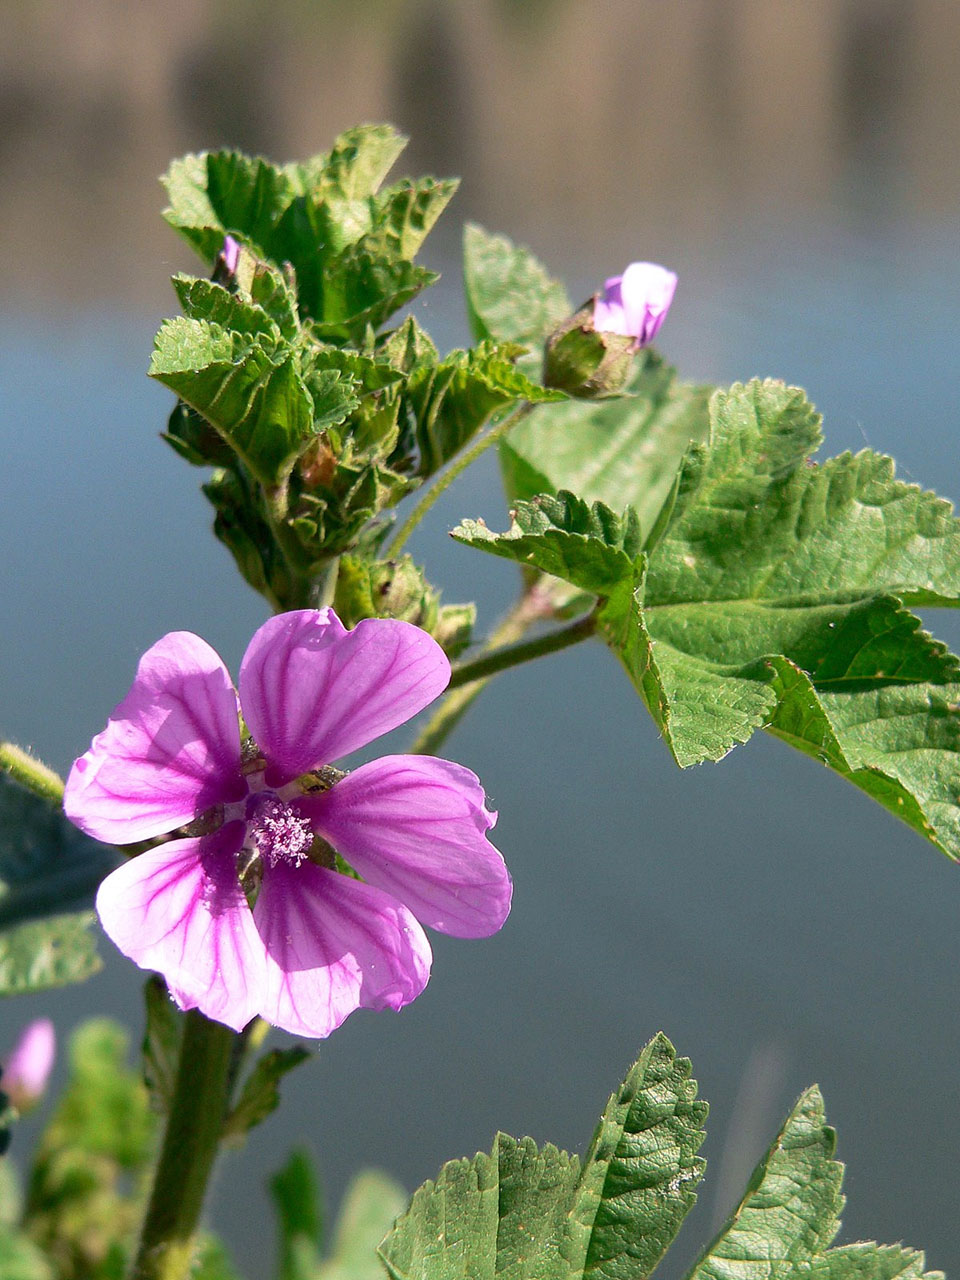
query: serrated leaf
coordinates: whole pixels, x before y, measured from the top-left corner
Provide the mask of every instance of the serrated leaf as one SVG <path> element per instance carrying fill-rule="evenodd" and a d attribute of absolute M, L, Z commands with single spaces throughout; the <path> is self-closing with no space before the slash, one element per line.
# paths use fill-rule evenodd
<path fill-rule="evenodd" d="M 924 1253 L 898 1245 L 882 1246 L 871 1242 L 860 1242 L 826 1251 L 822 1257 L 814 1261 L 804 1275 L 811 1280 L 945 1280 L 944 1272 L 925 1272 Z"/>
<path fill-rule="evenodd" d="M 172 283 L 185 315 L 192 320 L 209 321 L 224 329 L 244 335 L 268 337 L 274 344 L 280 340 L 280 330 L 262 306 L 247 301 L 211 280 L 179 274 L 172 277 Z"/>
<path fill-rule="evenodd" d="M 431 177 L 425 177 L 416 180 L 406 179 L 384 190 L 375 198 L 370 233 L 381 247 L 399 258 L 412 260 L 432 228 L 456 192 L 460 182 L 456 179 L 438 180 Z"/>
<path fill-rule="evenodd" d="M 690 442 L 705 439 L 710 429 L 707 408 L 709 388 L 678 381 L 675 370 L 649 349 L 637 359 L 637 369 L 621 398 L 593 401 L 574 401 L 541 407 L 514 428 L 500 447 L 505 483 L 510 500 L 528 500 L 539 493 L 569 489 L 590 502 L 600 501 L 618 510 L 628 503 L 637 511 L 644 529 L 650 534 L 669 497 L 682 458 Z"/>
<path fill-rule="evenodd" d="M 0 934 L 0 995 L 23 994 L 81 982 L 96 974 L 102 966 L 91 927 L 94 922 L 93 912 L 78 912 L 70 914 L 51 916 L 45 919 L 7 928 Z"/>
<path fill-rule="evenodd" d="M 707 1104 L 697 1101 L 688 1060 L 676 1058 L 670 1042 L 662 1034 L 649 1044 L 619 1090 L 610 1099 L 582 1168 L 579 1160 L 549 1145 L 540 1151 L 530 1138 L 519 1142 L 500 1133 L 490 1154 L 446 1164 L 435 1182 L 426 1182 L 415 1194 L 411 1206 L 381 1246 L 381 1254 L 394 1280 L 454 1280 L 495 1276 L 516 1280 L 576 1280 L 589 1273 L 617 1280 L 643 1280 L 662 1255 L 694 1201 L 693 1187 L 701 1176 L 703 1161 L 697 1156 Z"/>
<path fill-rule="evenodd" d="M 263 1055 L 252 1069 L 243 1084 L 239 1098 L 225 1119 L 223 1133 L 225 1137 L 241 1136 L 260 1123 L 278 1107 L 280 1101 L 279 1084 L 281 1078 L 312 1055 L 300 1045 L 285 1049 L 274 1049 Z"/>
<path fill-rule="evenodd" d="M 591 507 L 571 493 L 562 492 L 556 497 L 542 495 L 533 501 L 517 503 L 510 530 L 503 534 L 495 534 L 481 522 L 465 520 L 450 534 L 456 540 L 561 578 L 589 593 L 606 596 L 634 573 L 641 546 L 640 528 L 634 512 L 629 507 L 621 518 L 600 502 Z"/>
<path fill-rule="evenodd" d="M 144 992 L 146 1011 L 146 1024 L 142 1048 L 144 1081 L 147 1087 L 152 1108 L 160 1114 L 167 1114 L 173 1097 L 182 1035 L 182 1021 L 164 982 L 160 975 L 151 975 L 145 983 Z"/>
<path fill-rule="evenodd" d="M 377 1247 L 407 1204 L 408 1197 L 402 1188 L 389 1176 L 377 1170 L 366 1170 L 356 1175 L 347 1188 L 336 1225 L 331 1254 L 316 1270 L 316 1280 L 383 1280 L 384 1271 L 377 1254 Z"/>
<path fill-rule="evenodd" d="M 0 772 L 0 929 L 24 922 L 91 906 L 99 882 L 122 861 L 118 852 L 91 839 L 66 819 L 59 807 L 34 794 L 4 774 Z"/>
<path fill-rule="evenodd" d="M 318 1185 L 311 1160 L 304 1150 L 297 1150 L 292 1153 L 285 1166 L 270 1179 L 269 1188 L 278 1219 L 280 1246 L 278 1280 L 314 1280 L 320 1263 L 320 1249 L 323 1226 Z"/>
<path fill-rule="evenodd" d="M 317 192 L 350 200 L 362 199 L 375 194 L 384 178 L 406 146 L 408 139 L 388 124 L 356 126 L 339 135 L 330 151 L 306 161 L 285 166 L 284 172 L 298 194 L 304 195 Z"/>
<path fill-rule="evenodd" d="M 836 1142 L 835 1131 L 825 1123 L 823 1100 L 816 1085 L 802 1095 L 768 1153 L 755 1170 L 743 1200 L 689 1274 L 688 1280 L 785 1280 L 789 1276 L 806 1274 L 806 1267 L 821 1255 L 837 1233 L 844 1200 L 840 1190 L 844 1167 L 833 1158 Z"/>
<path fill-rule="evenodd" d="M 952 856 L 960 859 L 960 660 L 924 631 L 902 603 L 954 603 L 960 599 L 960 524 L 945 501 L 894 479 L 891 461 L 868 452 L 811 465 L 808 455 L 820 440 L 819 418 L 800 391 L 775 382 L 756 382 L 715 394 L 711 402 L 712 440 L 689 448 L 671 495 L 669 509 L 645 543 L 646 570 L 636 561 L 616 582 L 617 560 L 606 557 L 612 580 L 590 586 L 577 560 L 532 550 L 533 527 L 496 536 L 465 523 L 471 545 L 518 559 L 599 596 L 597 630 L 619 657 L 681 766 L 717 759 L 763 726 L 834 768 Z"/>
<path fill-rule="evenodd" d="M 423 290 L 439 278 L 437 273 L 407 261 L 384 254 L 374 238 L 364 237 L 347 246 L 336 256 L 323 263 L 322 270 L 314 287 L 303 271 L 299 273 L 301 300 L 305 310 L 315 318 L 318 333 L 325 339 L 361 343 L 368 329 L 376 330 L 397 310 L 411 301 Z"/>
<path fill-rule="evenodd" d="M 344 421 L 358 402 L 350 384 L 333 371 L 313 381 L 311 394 L 299 374 L 295 353 L 289 349 L 267 350 L 257 339 L 229 332 L 209 322 L 179 318 L 164 322 L 156 338 L 149 374 L 171 389 L 215 427 L 257 478 L 266 485 L 278 484 L 313 438 L 324 428 Z"/>
<path fill-rule="evenodd" d="M 472 438 L 493 413 L 519 402 L 541 403 L 563 399 L 563 393 L 550 391 L 533 383 L 514 366 L 517 347 L 499 347 L 484 343 L 480 347 L 467 351 L 456 349 L 436 365 L 420 365 L 411 372 L 404 394 L 402 410 L 411 420 L 420 455 L 417 473 L 425 477 L 431 475 Z"/>
<path fill-rule="evenodd" d="M 532 348 L 541 346 L 549 334 L 573 309 L 562 283 L 550 277 L 546 270 L 528 249 L 516 245 L 505 236 L 490 234 L 477 224 L 467 223 L 464 229 L 464 284 L 472 333 L 475 341 L 511 342 Z M 563 482 L 557 487 L 576 487 Z"/>
<path fill-rule="evenodd" d="M 246 238 L 265 251 L 270 245 L 277 223 L 297 193 L 296 187 L 287 173 L 259 157 L 249 157 L 233 150 L 188 155 L 173 162 L 162 180 L 170 202 L 163 215 L 168 223 L 185 238 L 205 261 L 212 263 L 220 251 L 226 233 L 231 232 Z"/>

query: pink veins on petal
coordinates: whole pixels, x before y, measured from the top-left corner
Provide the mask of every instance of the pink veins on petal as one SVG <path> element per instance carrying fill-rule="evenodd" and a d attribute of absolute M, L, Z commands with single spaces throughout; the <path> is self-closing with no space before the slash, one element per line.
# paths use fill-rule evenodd
<path fill-rule="evenodd" d="M 497 816 L 488 809 L 477 777 L 458 765 L 426 757 L 387 756 L 345 775 L 326 766 L 403 723 L 437 697 L 450 681 L 448 660 L 431 636 L 408 623 L 370 618 L 348 632 L 330 609 L 278 614 L 256 632 L 241 663 L 239 700 L 221 658 L 203 640 L 187 632 L 169 633 L 142 656 L 132 687 L 68 778 L 63 805 L 68 818 L 93 837 L 119 845 L 176 833 L 123 865 L 104 879 L 96 901 L 101 924 L 120 950 L 143 968 L 161 971 L 176 1002 L 240 1030 L 255 1015 L 298 1035 L 325 1037 L 356 1008 L 401 1008 L 419 995 L 429 978 L 431 950 L 420 923 L 460 937 L 485 937 L 499 929 L 509 912 L 512 888 L 502 857 L 486 837 Z M 336 869 L 334 850 L 356 869 L 362 880 Z M 254 741 L 241 744 L 238 713 L 240 708 Z M 252 909 L 246 892 L 259 884 Z"/>

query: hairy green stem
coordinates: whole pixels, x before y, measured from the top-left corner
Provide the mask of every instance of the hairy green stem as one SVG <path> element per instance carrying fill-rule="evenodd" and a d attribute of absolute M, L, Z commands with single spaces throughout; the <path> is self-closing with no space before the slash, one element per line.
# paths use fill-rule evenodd
<path fill-rule="evenodd" d="M 468 449 L 454 457 L 446 469 L 442 471 L 414 508 L 393 538 L 384 554 L 384 558 L 395 558 L 407 541 L 413 531 L 442 494 L 462 472 L 493 444 L 498 442 L 514 426 L 532 410 L 533 405 L 524 401 L 516 410 L 505 417 L 483 435 Z"/>
<path fill-rule="evenodd" d="M 488 678 L 502 671 L 568 647 L 592 636 L 596 629 L 596 616 L 590 613 L 572 623 L 531 640 L 496 649 L 473 660 L 459 664 L 453 668 L 449 688 L 453 690 L 476 681 Z"/>
<path fill-rule="evenodd" d="M 11 743 L 3 742 L 0 746 L 0 774 L 6 774 L 39 797 L 59 806 L 62 802 L 64 787 L 63 780 L 55 772 L 20 748 Z"/>
<path fill-rule="evenodd" d="M 196 1230 L 210 1173 L 216 1156 L 229 1101 L 230 1087 L 237 1073 L 237 1035 L 226 1026 L 209 1020 L 195 1009 L 186 1014 L 173 1096 L 155 1177 L 130 1280 L 183 1280 L 189 1273 Z"/>

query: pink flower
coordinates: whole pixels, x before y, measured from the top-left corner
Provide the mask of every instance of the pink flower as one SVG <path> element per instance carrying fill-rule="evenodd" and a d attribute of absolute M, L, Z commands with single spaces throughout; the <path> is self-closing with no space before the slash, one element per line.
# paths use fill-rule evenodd
<path fill-rule="evenodd" d="M 226 272 L 231 276 L 236 273 L 239 262 L 241 247 L 240 243 L 231 235 L 226 235 L 220 253 Z"/>
<path fill-rule="evenodd" d="M 629 265 L 623 274 L 606 280 L 603 294 L 596 297 L 594 304 L 594 327 L 597 331 L 614 333 L 634 338 L 634 350 L 645 346 L 653 341 L 660 329 L 672 303 L 677 283 L 676 274 L 656 264 L 645 262 L 634 262 Z"/>
<path fill-rule="evenodd" d="M 449 661 L 431 636 L 407 622 L 370 619 L 347 631 L 332 610 L 290 612 L 270 619 L 254 634 L 240 667 L 239 698 L 218 655 L 201 639 L 186 631 L 167 634 L 143 655 L 130 692 L 68 777 L 64 811 L 82 830 L 109 843 L 130 843 L 174 832 L 176 837 L 133 858 L 102 881 L 96 906 L 106 933 L 139 967 L 161 971 L 176 1002 L 239 1030 L 255 1015 L 298 1035 L 325 1037 L 358 1007 L 399 1009 L 419 995 L 428 980 L 432 954 L 419 922 L 458 937 L 482 937 L 498 931 L 509 911 L 512 885 L 501 856 L 485 837 L 495 821 L 476 775 L 455 764 L 430 757 L 387 755 L 344 775 L 329 764 L 408 720 L 440 694 L 449 681 Z M 253 739 L 241 744 L 238 707 Z M 364 879 L 343 873 L 333 849 Z M 252 910 L 247 901 L 252 878 L 260 886 Z"/>
<path fill-rule="evenodd" d="M 42 1018 L 30 1023 L 22 1033 L 14 1049 L 4 1065 L 0 1087 L 20 1111 L 25 1111 L 38 1102 L 43 1095 L 55 1060 L 56 1038 L 54 1026 L 50 1019 Z"/>

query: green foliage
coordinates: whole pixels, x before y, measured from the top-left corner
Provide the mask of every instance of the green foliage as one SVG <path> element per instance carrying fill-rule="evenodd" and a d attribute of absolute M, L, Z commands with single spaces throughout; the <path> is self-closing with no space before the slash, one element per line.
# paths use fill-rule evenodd
<path fill-rule="evenodd" d="M 506 236 L 492 235 L 476 224 L 467 223 L 464 230 L 464 284 L 473 340 L 514 343 L 533 348 L 542 346 L 550 332 L 573 310 L 563 284 L 549 276 L 545 269 L 528 249 L 514 245 Z"/>
<path fill-rule="evenodd" d="M 297 1150 L 292 1153 L 285 1166 L 272 1177 L 269 1185 L 278 1220 L 280 1254 L 277 1280 L 312 1280 L 319 1268 L 323 1226 L 319 1189 L 311 1160 L 304 1150 Z"/>
<path fill-rule="evenodd" d="M 434 473 L 469 441 L 492 414 L 520 401 L 543 403 L 565 399 L 563 393 L 548 390 L 532 382 L 516 369 L 513 362 L 521 350 L 515 346 L 482 343 L 477 349 L 455 350 L 437 365 L 420 364 L 410 375 L 403 399 L 403 410 L 415 425 L 414 432 L 419 452 L 418 473 L 425 477 Z"/>
<path fill-rule="evenodd" d="M 383 1280 L 384 1270 L 377 1254 L 377 1247 L 407 1204 L 407 1195 L 393 1179 L 378 1170 L 365 1170 L 356 1175 L 347 1188 L 337 1221 L 330 1254 L 315 1271 L 313 1280 Z"/>
<path fill-rule="evenodd" d="M 0 994 L 6 995 L 33 992 L 84 981 L 98 972 L 102 965 L 91 928 L 95 918 L 92 912 L 83 911 L 55 916 L 6 929 L 0 935 Z"/>
<path fill-rule="evenodd" d="M 123 1274 L 124 1260 L 141 1214 L 144 1178 L 154 1146 L 155 1123 L 143 1081 L 126 1065 L 128 1042 L 123 1030 L 107 1020 L 94 1020 L 81 1026 L 70 1040 L 70 1080 L 41 1141 L 29 1179 L 23 1230 L 51 1261 L 57 1280 L 110 1280 Z"/>
<path fill-rule="evenodd" d="M 393 1280 L 580 1280 L 588 1276 L 610 1280 L 646 1280 L 670 1245 L 692 1204 L 705 1163 L 697 1156 L 707 1105 L 697 1100 L 688 1060 L 677 1058 L 668 1040 L 660 1034 L 647 1047 L 607 1106 L 584 1162 L 555 1148 L 498 1134 L 491 1154 L 451 1162 L 416 1192 L 410 1206 L 380 1246 L 380 1253 Z M 908 1248 L 865 1243 L 829 1248 L 839 1228 L 843 1166 L 833 1159 L 836 1134 L 826 1125 L 820 1093 L 815 1086 L 803 1095 L 753 1175 L 741 1203 L 687 1275 L 694 1280 L 944 1280 L 940 1272 L 925 1273 L 923 1255 Z"/>
<path fill-rule="evenodd" d="M 589 502 L 600 501 L 619 511 L 628 504 L 636 510 L 644 530 L 651 532 L 670 495 L 681 459 L 691 441 L 703 441 L 709 433 L 708 388 L 678 381 L 675 371 L 649 348 L 635 360 L 636 369 L 621 398 L 591 402 L 570 401 L 541 408 L 514 428 L 500 449 L 505 485 L 511 499 L 528 500 L 539 494 L 569 489 Z"/>
<path fill-rule="evenodd" d="M 578 1277 L 588 1273 L 625 1279 L 647 1275 L 669 1244 L 695 1199 L 693 1190 L 704 1164 L 696 1155 L 702 1140 L 706 1104 L 697 1101 L 688 1060 L 676 1058 L 670 1042 L 660 1035 L 648 1045 L 619 1090 L 611 1097 L 584 1162 L 551 1146 L 539 1151 L 530 1138 L 520 1142 L 499 1133 L 491 1154 L 449 1163 L 416 1193 L 410 1207 L 380 1248 L 393 1280 L 503 1275 L 513 1280 L 523 1277 Z"/>
<path fill-rule="evenodd" d="M 251 1070 L 243 1084 L 237 1101 L 225 1119 L 223 1131 L 224 1137 L 240 1137 L 261 1122 L 276 1109 L 280 1102 L 279 1083 L 282 1077 L 312 1055 L 300 1045 L 285 1049 L 274 1049 L 263 1055 Z"/>
<path fill-rule="evenodd" d="M 715 394 L 710 403 L 710 440 L 689 446 L 667 502 L 646 532 L 642 557 L 636 528 L 621 550 L 610 510 L 588 527 L 585 506 L 569 494 L 518 502 L 512 530 L 498 536 L 470 521 L 453 532 L 461 541 L 556 576 L 598 597 L 597 630 L 622 661 L 679 765 L 717 760 L 762 726 L 833 768 L 896 813 L 950 856 L 960 858 L 960 661 L 926 633 L 904 606 L 960 603 L 960 526 L 945 501 L 895 479 L 891 461 L 867 451 L 814 464 L 808 457 L 820 442 L 819 419 L 800 391 L 776 382 L 755 382 Z M 593 470 L 602 485 L 606 466 Z"/>

